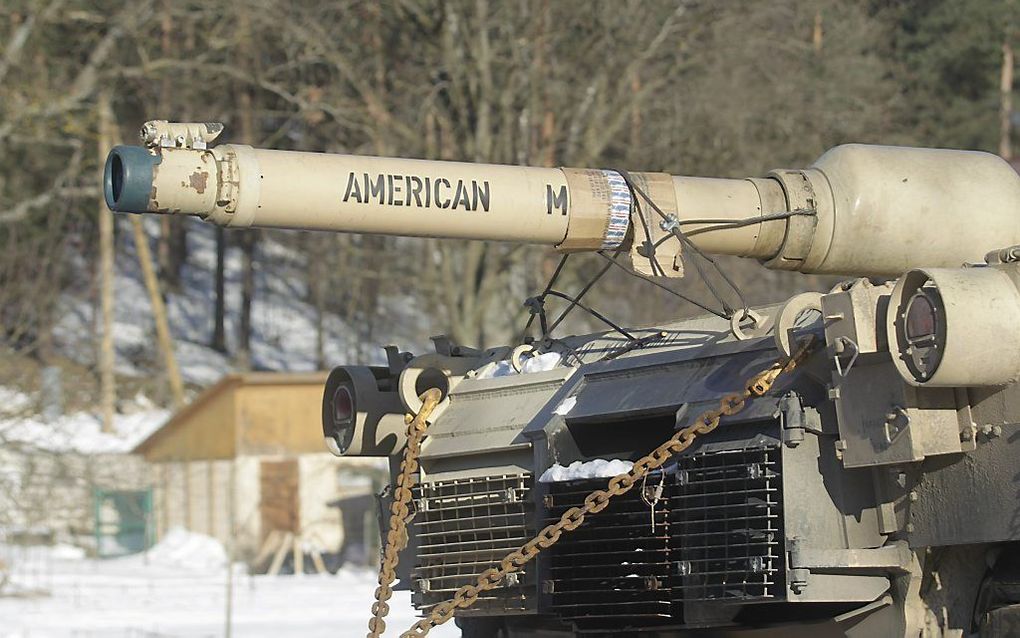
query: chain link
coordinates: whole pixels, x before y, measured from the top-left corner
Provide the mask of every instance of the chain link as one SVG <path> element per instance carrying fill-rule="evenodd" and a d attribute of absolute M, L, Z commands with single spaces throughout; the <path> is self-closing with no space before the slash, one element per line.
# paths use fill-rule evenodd
<path fill-rule="evenodd" d="M 388 602 L 392 596 L 392 584 L 396 578 L 396 570 L 399 560 L 399 553 L 408 545 L 407 524 L 411 516 L 409 508 L 412 498 L 411 488 L 414 474 L 418 469 L 418 460 L 421 444 L 428 426 L 428 419 L 442 398 L 440 390 L 432 388 L 421 395 L 422 407 L 414 417 L 407 416 L 407 440 L 390 509 L 390 517 L 385 548 L 381 559 L 378 586 L 375 593 L 376 600 L 371 607 L 372 617 L 369 622 L 369 632 L 366 638 L 379 638 L 385 630 L 386 625 L 384 619 L 390 608 Z"/>

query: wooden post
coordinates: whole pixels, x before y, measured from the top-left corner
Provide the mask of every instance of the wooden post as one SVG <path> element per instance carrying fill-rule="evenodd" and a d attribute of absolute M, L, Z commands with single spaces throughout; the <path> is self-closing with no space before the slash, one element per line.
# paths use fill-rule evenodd
<path fill-rule="evenodd" d="M 166 532 L 169 526 L 169 510 L 170 506 L 169 502 L 171 489 L 168 478 L 169 470 L 169 463 L 163 461 L 158 464 L 161 488 L 161 500 L 162 520 L 157 526 L 157 541 L 162 539 Z"/>
<path fill-rule="evenodd" d="M 271 530 L 267 536 L 252 563 L 253 567 L 257 569 L 274 555 L 278 546 L 282 541 L 282 533 L 278 530 Z"/>
<path fill-rule="evenodd" d="M 114 301 L 113 295 L 114 279 L 114 224 L 113 215 L 106 205 L 105 200 L 101 195 L 98 214 L 99 250 L 99 279 L 101 318 L 101 336 L 98 357 L 98 364 L 100 376 L 100 409 L 102 417 L 102 432 L 112 432 L 116 397 L 114 369 L 114 348 L 113 335 Z M 98 100 L 99 136 L 98 150 L 100 171 L 105 167 L 106 157 L 113 145 L 116 132 L 113 121 L 111 98 L 108 91 L 101 91 Z"/>
<path fill-rule="evenodd" d="M 182 380 L 173 350 L 173 344 L 169 329 L 165 307 L 152 261 L 147 238 L 139 215 L 132 215 L 131 218 L 137 254 L 151 305 L 157 334 L 157 338 L 167 375 L 175 408 L 183 408 L 184 396 Z"/>
<path fill-rule="evenodd" d="M 290 549 L 295 537 L 292 532 L 286 532 L 268 570 L 267 575 L 274 576 L 278 575 L 286 556 L 288 549 Z"/>
<path fill-rule="evenodd" d="M 294 569 L 294 576 L 302 576 L 304 572 L 304 553 L 303 540 L 301 536 L 297 535 L 294 539 L 293 547 Z"/>
<path fill-rule="evenodd" d="M 214 467 L 215 461 L 209 460 L 207 463 L 207 529 L 209 537 L 217 538 L 216 514 L 215 504 L 216 500 L 215 491 L 215 476 Z"/>
<path fill-rule="evenodd" d="M 321 552 L 326 546 L 318 532 L 313 532 L 310 542 L 311 542 L 310 553 L 315 568 L 320 575 L 324 575 L 329 573 L 324 563 Z"/>
<path fill-rule="evenodd" d="M 192 491 L 190 465 L 190 461 L 181 461 L 181 465 L 184 476 L 184 528 L 190 531 L 194 531 L 192 517 Z"/>
<path fill-rule="evenodd" d="M 311 548 L 311 557 L 316 570 L 318 574 L 323 575 L 328 574 L 328 571 L 325 565 L 320 550 L 316 547 Z"/>
<path fill-rule="evenodd" d="M 1000 81 L 1000 133 L 999 152 L 1000 156 L 1007 160 L 1012 159 L 1011 133 L 1012 123 L 1012 94 L 1014 74 L 1014 54 L 1010 43 L 1007 39 L 1002 46 L 1003 56 Z"/>

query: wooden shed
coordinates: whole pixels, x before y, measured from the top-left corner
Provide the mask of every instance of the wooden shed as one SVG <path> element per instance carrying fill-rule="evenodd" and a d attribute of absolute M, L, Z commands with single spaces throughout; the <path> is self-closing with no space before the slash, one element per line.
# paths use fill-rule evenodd
<path fill-rule="evenodd" d="M 346 548 L 342 519 L 353 520 L 329 505 L 340 499 L 354 503 L 364 501 L 348 497 L 366 495 L 385 480 L 385 464 L 377 459 L 339 459 L 325 450 L 321 427 L 321 402 L 326 373 L 249 373 L 228 375 L 200 395 L 134 449 L 154 467 L 154 514 L 157 537 L 176 525 L 220 539 L 239 558 L 253 560 L 268 541 L 278 544 L 280 539 L 297 539 L 293 544 L 326 555 L 364 555 L 365 548 Z M 373 518 L 368 511 L 353 518 Z M 295 563 L 302 560 L 295 551 Z M 257 562 L 266 563 L 265 554 Z"/>

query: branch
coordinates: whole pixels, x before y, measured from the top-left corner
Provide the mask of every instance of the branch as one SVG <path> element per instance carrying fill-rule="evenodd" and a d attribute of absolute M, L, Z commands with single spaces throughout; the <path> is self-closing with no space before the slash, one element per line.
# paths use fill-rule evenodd
<path fill-rule="evenodd" d="M 17 61 L 24 46 L 31 34 L 37 22 L 37 15 L 30 15 L 17 30 L 5 49 L 3 57 L 0 61 L 0 84 L 2 84 L 11 66 Z M 41 16 L 44 21 L 58 11 L 64 0 L 53 0 L 47 8 L 42 12 Z"/>
<path fill-rule="evenodd" d="M 94 92 L 97 87 L 99 76 L 99 70 L 113 53 L 115 46 L 124 35 L 135 30 L 136 26 L 148 17 L 152 4 L 152 0 L 145 0 L 139 3 L 127 5 L 116 17 L 113 25 L 93 49 L 87 62 L 70 85 L 70 89 L 63 98 L 50 103 L 44 107 L 31 109 L 22 112 L 20 116 L 13 119 L 0 126 L 0 141 L 5 140 L 18 126 L 21 122 L 32 117 L 47 118 L 74 110 Z"/>
<path fill-rule="evenodd" d="M 132 79 L 151 79 L 154 73 L 162 71 L 198 71 L 219 74 L 261 89 L 304 111 L 322 111 L 338 123 L 354 130 L 366 131 L 368 127 L 351 121 L 342 111 L 331 104 L 319 101 L 310 101 L 288 91 L 281 85 L 268 80 L 255 77 L 249 72 L 229 64 L 218 64 L 205 62 L 201 60 L 187 60 L 171 58 L 164 58 L 136 67 L 122 67 L 110 72 L 113 76 Z"/>
<path fill-rule="evenodd" d="M 98 197 L 100 193 L 99 186 L 71 186 L 49 190 L 34 197 L 20 202 L 8 211 L 0 212 L 0 224 L 8 224 L 23 221 L 32 210 L 49 206 L 55 201 L 67 197 Z"/>

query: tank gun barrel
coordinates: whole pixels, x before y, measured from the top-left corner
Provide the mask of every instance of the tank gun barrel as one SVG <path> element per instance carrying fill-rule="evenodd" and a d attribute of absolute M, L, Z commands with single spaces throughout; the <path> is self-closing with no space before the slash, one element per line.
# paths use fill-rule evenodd
<path fill-rule="evenodd" d="M 772 171 L 763 178 L 731 179 L 673 176 L 662 173 L 627 173 L 605 169 L 543 168 L 256 149 L 232 144 L 209 147 L 223 126 L 211 124 L 173 124 L 155 120 L 142 129 L 143 146 L 117 146 L 108 156 L 104 182 L 106 202 L 113 211 L 193 215 L 228 227 L 269 227 L 410 236 L 509 241 L 549 245 L 565 252 L 629 249 L 636 265 L 652 274 L 682 275 L 684 246 L 673 230 L 679 228 L 701 251 L 756 258 L 772 268 L 813 273 L 896 275 L 916 267 L 951 267 L 978 261 L 993 248 L 1020 243 L 1020 177 L 1001 158 L 981 152 L 857 145 L 835 147 L 806 169 Z M 650 266 L 652 245 L 659 268 Z"/>

